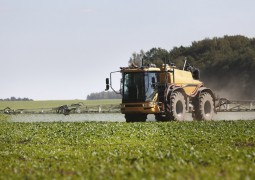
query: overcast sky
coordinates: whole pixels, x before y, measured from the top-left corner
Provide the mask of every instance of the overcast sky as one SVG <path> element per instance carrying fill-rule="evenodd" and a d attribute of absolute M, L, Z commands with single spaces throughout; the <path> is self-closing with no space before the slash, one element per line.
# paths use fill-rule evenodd
<path fill-rule="evenodd" d="M 202 40 L 206 38 L 221 37 L 225 35 L 243 35 L 249 37 L 255 37 L 255 0 L 249 0 L 122 0 L 15 0 L 0 0 L 0 76 L 1 80 L 0 89 L 0 98 L 17 97 L 27 97 L 37 100 L 60 99 L 86 99 L 87 95 L 93 92 L 102 92 L 105 88 L 105 79 L 111 71 L 119 70 L 120 66 L 126 66 L 133 52 L 138 52 L 142 49 L 146 51 L 154 47 L 159 47 L 169 50 L 176 46 L 190 46 L 192 42 Z"/>

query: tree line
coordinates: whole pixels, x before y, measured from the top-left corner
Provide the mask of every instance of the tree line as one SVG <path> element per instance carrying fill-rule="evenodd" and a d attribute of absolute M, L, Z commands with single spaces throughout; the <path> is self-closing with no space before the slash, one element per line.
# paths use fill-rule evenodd
<path fill-rule="evenodd" d="M 201 81 L 203 81 L 206 87 L 211 88 L 218 96 L 234 99 L 255 99 L 255 79 L 254 81 L 255 73 L 255 38 L 250 38 L 239 35 L 234 36 L 229 36 L 209 38 L 199 41 L 194 41 L 190 46 L 186 47 L 182 46 L 167 50 L 160 48 L 153 48 L 146 52 L 142 50 L 138 53 L 133 53 L 129 61 L 129 63 L 140 65 L 143 59 L 144 64 L 155 64 L 159 67 L 164 63 L 174 63 L 178 68 L 182 68 L 184 63 L 184 59 L 187 59 L 188 63 L 200 69 L 201 73 Z"/>
<path fill-rule="evenodd" d="M 11 98 L 0 99 L 0 101 L 33 101 L 33 99 L 30 99 L 26 97 L 22 98 L 18 97 L 19 98 L 13 97 L 9 97 Z"/>
<path fill-rule="evenodd" d="M 91 100 L 102 99 L 121 99 L 121 95 L 119 94 L 114 93 L 116 92 L 111 91 L 107 92 L 103 91 L 102 92 L 92 93 L 88 95 L 87 96 L 87 100 Z"/>

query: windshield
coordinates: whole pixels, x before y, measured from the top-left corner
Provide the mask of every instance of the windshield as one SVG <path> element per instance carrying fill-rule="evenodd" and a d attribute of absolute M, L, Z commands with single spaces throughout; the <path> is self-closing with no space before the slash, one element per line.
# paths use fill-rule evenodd
<path fill-rule="evenodd" d="M 136 73 L 132 72 L 130 73 L 124 73 L 123 76 L 123 102 L 138 102 L 151 101 L 155 95 L 156 92 L 155 83 L 157 83 L 158 77 L 158 73 L 152 72 L 140 72 Z"/>

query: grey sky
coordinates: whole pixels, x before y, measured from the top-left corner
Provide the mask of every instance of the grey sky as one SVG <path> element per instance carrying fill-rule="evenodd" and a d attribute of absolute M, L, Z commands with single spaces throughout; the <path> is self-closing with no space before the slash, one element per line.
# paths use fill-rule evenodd
<path fill-rule="evenodd" d="M 138 52 L 142 49 L 146 51 L 154 47 L 159 47 L 169 50 L 176 46 L 189 46 L 192 42 L 206 38 L 219 37 L 226 35 L 243 35 L 249 37 L 254 37 L 255 23 L 255 0 L 145 0 L 61 0 L 0 0 L 0 75 L 1 79 L 0 92 L 0 98 L 14 97 L 27 97 L 35 99 L 85 99 L 89 93 L 103 91 L 105 87 L 105 78 L 109 76 L 109 72 L 118 70 L 120 66 L 127 66 L 127 63 L 133 52 Z"/>

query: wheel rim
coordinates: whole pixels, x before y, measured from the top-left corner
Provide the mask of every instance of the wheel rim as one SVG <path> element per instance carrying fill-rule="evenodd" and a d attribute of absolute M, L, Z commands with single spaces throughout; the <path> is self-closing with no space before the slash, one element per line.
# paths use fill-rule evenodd
<path fill-rule="evenodd" d="M 204 105 L 204 110 L 205 116 L 210 116 L 212 111 L 212 108 L 210 107 L 212 107 L 210 102 L 208 101 L 206 101 Z"/>
<path fill-rule="evenodd" d="M 177 116 L 182 116 L 183 114 L 183 108 L 184 110 L 183 103 L 180 101 L 179 100 L 176 104 L 176 112 Z"/>

